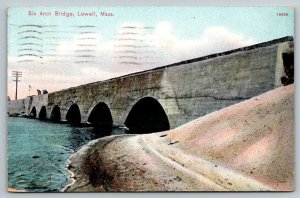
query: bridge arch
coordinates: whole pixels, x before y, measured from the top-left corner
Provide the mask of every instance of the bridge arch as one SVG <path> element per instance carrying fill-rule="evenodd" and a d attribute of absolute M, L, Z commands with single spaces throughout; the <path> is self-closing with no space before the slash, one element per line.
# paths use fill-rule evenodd
<path fill-rule="evenodd" d="M 60 107 L 57 105 L 55 105 L 52 110 L 50 116 L 50 120 L 53 122 L 59 122 L 61 120 L 61 116 Z"/>
<path fill-rule="evenodd" d="M 46 107 L 44 106 L 42 106 L 40 112 L 39 113 L 39 117 L 38 115 L 39 119 L 44 120 L 45 120 L 47 116 Z"/>
<path fill-rule="evenodd" d="M 81 121 L 81 115 L 79 107 L 76 103 L 75 103 L 71 105 L 66 115 L 66 120 L 71 123 L 80 123 Z"/>
<path fill-rule="evenodd" d="M 135 104 L 131 109 L 126 119 L 124 124 L 129 128 L 129 133 L 142 134 L 162 131 L 171 129 L 170 128 L 170 126 L 168 118 L 163 108 L 159 102 L 154 98 L 150 97 L 144 97 L 135 103 Z"/>
<path fill-rule="evenodd" d="M 31 109 L 30 113 L 30 117 L 36 118 L 36 114 L 37 114 L 35 106 Z"/>
<path fill-rule="evenodd" d="M 106 103 L 102 102 L 100 102 L 93 108 L 88 118 L 88 122 L 92 123 L 94 126 L 103 127 L 112 127 L 113 121 L 113 120 L 110 109 L 109 108 Z"/>

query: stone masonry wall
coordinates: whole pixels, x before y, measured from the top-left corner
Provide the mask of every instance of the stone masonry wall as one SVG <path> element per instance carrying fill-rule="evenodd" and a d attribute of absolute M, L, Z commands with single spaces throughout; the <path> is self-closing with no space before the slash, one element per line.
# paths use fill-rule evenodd
<path fill-rule="evenodd" d="M 35 106 L 38 114 L 42 106 L 46 106 L 47 110 L 47 117 L 50 118 L 51 111 L 56 104 L 60 107 L 62 120 L 64 120 L 67 112 L 72 104 L 76 103 L 79 107 L 81 114 L 81 122 L 86 122 L 90 113 L 99 102 L 103 102 L 107 104 L 112 114 L 113 120 L 115 124 L 124 124 L 126 118 L 133 105 L 142 98 L 149 96 L 157 99 L 164 109 L 168 117 L 171 128 L 179 126 L 199 117 L 263 93 L 280 85 L 279 77 L 283 67 L 281 57 L 282 52 L 287 51 L 293 51 L 293 42 L 287 39 L 257 45 L 222 53 L 185 61 L 162 67 L 146 71 L 107 80 L 79 86 L 43 95 L 29 97 L 25 99 L 25 107 L 26 113 L 30 113 L 31 109 Z"/>
<path fill-rule="evenodd" d="M 16 100 L 8 101 L 7 104 L 7 110 L 8 114 L 20 114 L 25 113 L 25 106 L 24 99 L 18 99 L 20 100 Z"/>
<path fill-rule="evenodd" d="M 48 94 L 41 94 L 43 95 L 30 96 L 25 99 L 25 109 L 27 114 L 31 114 L 30 113 L 34 106 L 36 108 L 37 118 L 38 116 L 40 111 L 43 106 L 47 107 L 48 105 Z"/>

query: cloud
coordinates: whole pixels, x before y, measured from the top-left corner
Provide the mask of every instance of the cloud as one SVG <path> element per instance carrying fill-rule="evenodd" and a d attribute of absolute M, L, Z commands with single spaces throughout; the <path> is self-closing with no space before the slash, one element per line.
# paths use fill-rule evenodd
<path fill-rule="evenodd" d="M 114 40 L 105 40 L 102 35 L 98 33 L 76 34 L 68 40 L 61 41 L 56 47 L 55 52 L 46 49 L 42 59 L 35 57 L 8 57 L 8 94 L 12 99 L 14 95 L 14 85 L 11 81 L 11 70 L 23 70 L 23 76 L 20 83 L 20 89 L 19 98 L 25 98 L 28 94 L 28 85 L 30 84 L 33 88 L 33 93 L 35 93 L 35 89 L 46 89 L 51 92 L 83 84 L 102 80 L 164 65 L 169 64 L 188 59 L 204 56 L 210 54 L 250 45 L 256 43 L 253 39 L 245 37 L 223 26 L 217 26 L 207 27 L 204 31 L 199 33 L 199 37 L 191 39 L 178 37 L 174 33 L 173 28 L 171 23 L 165 21 L 159 23 L 152 27 L 137 23 L 130 23 L 124 24 L 116 31 L 117 35 Z M 26 63 L 18 63 L 22 60 L 30 59 L 34 62 Z"/>
<path fill-rule="evenodd" d="M 170 58 L 164 60 L 163 64 L 167 64 L 170 62 L 174 62 L 203 56 L 207 55 L 237 48 L 249 45 L 254 44 L 254 40 L 250 38 L 246 38 L 241 35 L 231 31 L 227 28 L 222 26 L 215 26 L 206 28 L 203 33 L 199 38 L 195 39 L 181 39 L 172 34 L 172 25 L 166 22 L 161 22 L 163 23 L 158 24 L 155 31 L 151 36 L 154 44 L 156 48 L 160 51 L 164 52 L 166 57 Z M 166 29 L 162 28 L 166 26 Z"/>

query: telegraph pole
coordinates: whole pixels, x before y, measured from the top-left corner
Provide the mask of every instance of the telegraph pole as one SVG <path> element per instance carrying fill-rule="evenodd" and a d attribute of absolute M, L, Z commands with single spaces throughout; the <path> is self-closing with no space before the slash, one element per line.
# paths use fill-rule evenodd
<path fill-rule="evenodd" d="M 22 72 L 20 71 L 12 71 L 12 75 L 15 79 L 16 80 L 12 80 L 16 82 L 16 89 L 15 96 L 15 100 L 17 100 L 18 85 L 18 83 L 20 80 L 18 79 L 22 77 Z"/>

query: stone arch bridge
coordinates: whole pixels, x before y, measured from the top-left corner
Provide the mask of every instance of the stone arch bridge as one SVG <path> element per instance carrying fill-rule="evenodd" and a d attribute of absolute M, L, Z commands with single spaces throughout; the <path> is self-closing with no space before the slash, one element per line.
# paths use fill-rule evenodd
<path fill-rule="evenodd" d="M 49 119 L 56 122 L 61 121 L 78 122 L 84 123 L 88 122 L 97 125 L 124 125 L 134 132 L 152 132 L 165 130 L 179 126 L 199 117 L 247 99 L 282 85 L 281 76 L 288 77 L 286 68 L 293 67 L 293 38 L 288 37 L 278 39 L 246 47 L 194 59 L 188 60 L 165 66 L 102 81 L 69 88 L 51 93 L 27 97 L 22 100 L 10 101 L 8 105 L 8 112 L 22 111 L 31 116 L 41 119 Z M 285 56 L 287 53 L 292 56 Z M 285 61 L 286 57 L 290 59 Z"/>

